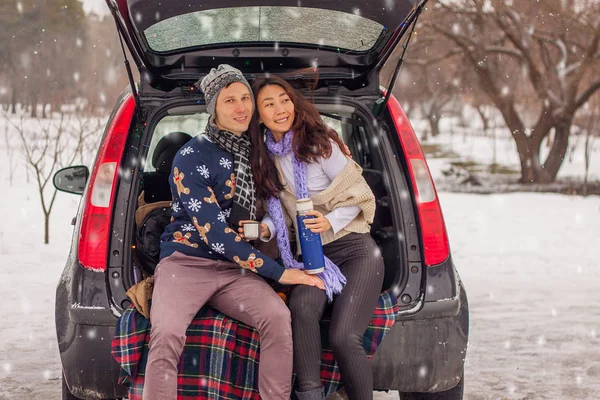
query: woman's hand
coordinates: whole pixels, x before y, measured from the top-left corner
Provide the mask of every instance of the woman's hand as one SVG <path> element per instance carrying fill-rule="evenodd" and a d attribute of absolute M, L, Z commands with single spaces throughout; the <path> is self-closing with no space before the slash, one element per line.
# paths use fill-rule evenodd
<path fill-rule="evenodd" d="M 320 278 L 315 275 L 311 275 L 302 270 L 293 268 L 287 268 L 284 272 L 280 278 L 279 283 L 287 285 L 296 285 L 300 284 L 317 287 L 322 290 L 325 290 L 325 286 L 323 282 Z"/>
<path fill-rule="evenodd" d="M 342 153 L 347 156 L 347 157 L 352 158 L 352 155 L 350 150 L 348 146 L 344 143 L 344 147 L 342 148 L 341 149 Z"/>
<path fill-rule="evenodd" d="M 260 225 L 260 237 L 263 238 L 267 239 L 271 237 L 271 233 L 269 228 L 266 224 L 262 223 Z M 240 228 L 238 228 L 238 234 L 242 239 L 246 240 L 243 233 L 243 225 L 246 223 L 252 222 L 256 222 L 257 221 L 247 220 L 240 220 L 239 223 Z"/>
<path fill-rule="evenodd" d="M 331 224 L 327 218 L 320 212 L 315 210 L 308 211 L 306 214 L 314 216 L 316 218 L 308 218 L 303 220 L 304 224 L 308 228 L 314 233 L 319 233 L 327 231 L 332 228 Z"/>

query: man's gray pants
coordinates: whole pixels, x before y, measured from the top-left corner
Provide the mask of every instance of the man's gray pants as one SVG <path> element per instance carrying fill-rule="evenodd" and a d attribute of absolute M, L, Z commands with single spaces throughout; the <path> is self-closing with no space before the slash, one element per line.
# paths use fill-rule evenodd
<path fill-rule="evenodd" d="M 207 304 L 227 315 L 257 329 L 260 337 L 259 394 L 265 400 L 290 400 L 293 362 L 292 334 L 290 313 L 285 303 L 262 278 L 232 262 L 219 261 L 190 256 L 176 252 L 160 261 L 155 271 L 150 321 L 152 325 L 148 359 L 142 400 L 177 400 L 177 388 L 178 363 L 185 344 L 187 328 L 201 307 Z"/>

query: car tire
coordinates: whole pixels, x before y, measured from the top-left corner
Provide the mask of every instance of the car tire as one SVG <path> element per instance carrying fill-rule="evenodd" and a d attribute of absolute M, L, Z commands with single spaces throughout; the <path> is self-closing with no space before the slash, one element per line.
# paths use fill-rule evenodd
<path fill-rule="evenodd" d="M 400 392 L 399 400 L 463 400 L 464 388 L 464 375 L 463 375 L 457 385 L 453 388 L 445 391 L 432 393 L 404 393 Z"/>
<path fill-rule="evenodd" d="M 62 375 L 62 400 L 81 400 L 81 399 L 73 395 L 70 391 L 67 385 L 64 375 Z"/>

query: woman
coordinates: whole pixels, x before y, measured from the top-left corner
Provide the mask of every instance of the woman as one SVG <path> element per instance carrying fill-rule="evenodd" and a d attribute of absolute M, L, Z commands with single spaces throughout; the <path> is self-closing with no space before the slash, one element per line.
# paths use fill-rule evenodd
<path fill-rule="evenodd" d="M 371 399 L 373 394 L 373 383 L 370 362 L 362 346 L 363 336 L 378 301 L 384 276 L 384 263 L 378 248 L 369 233 L 375 210 L 375 197 L 361 175 L 361 168 L 343 153 L 344 144 L 335 132 L 323 122 L 317 109 L 282 79 L 275 77 L 260 77 L 252 85 L 256 98 L 256 111 L 250 130 L 253 144 L 252 163 L 258 196 L 267 200 L 269 215 L 263 226 L 263 237 L 270 238 L 276 236 L 282 260 L 287 268 L 299 268 L 303 267 L 291 255 L 286 222 L 296 224 L 296 199 L 309 197 L 313 200 L 314 210 L 309 213 L 315 217 L 304 222 L 312 232 L 320 233 L 326 258 L 326 270 L 318 275 L 326 283 L 326 291 L 302 285 L 296 286 L 291 293 L 289 306 L 291 311 L 294 343 L 294 368 L 297 375 L 297 395 L 300 400 L 324 399 L 324 390 L 320 378 L 321 341 L 319 323 L 329 298 L 333 305 L 329 336 L 330 344 L 340 368 L 346 391 L 350 399 Z"/>

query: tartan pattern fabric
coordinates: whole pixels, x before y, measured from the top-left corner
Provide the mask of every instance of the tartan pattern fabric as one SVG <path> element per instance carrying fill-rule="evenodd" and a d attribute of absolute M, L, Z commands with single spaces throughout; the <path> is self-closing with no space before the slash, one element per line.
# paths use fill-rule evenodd
<path fill-rule="evenodd" d="M 207 399 L 260 399 L 257 388 L 259 355 L 259 338 L 256 330 L 209 307 L 203 307 L 196 316 L 188 329 L 185 347 L 179 363 L 178 386 L 178 400 Z M 129 400 L 141 400 L 145 376 L 144 372 L 147 361 L 151 324 L 131 306 L 123 314 L 117 324 L 115 337 L 112 342 L 112 355 L 121 366 L 121 373 L 119 382 L 128 386 Z M 363 339 L 363 347 L 370 358 L 394 323 L 398 312 L 397 300 L 390 291 L 385 291 L 380 296 L 378 304 Z M 329 321 L 324 318 L 321 324 L 322 340 L 321 377 L 327 395 L 335 392 L 342 385 L 340 373 L 327 339 Z"/>

